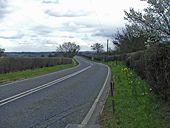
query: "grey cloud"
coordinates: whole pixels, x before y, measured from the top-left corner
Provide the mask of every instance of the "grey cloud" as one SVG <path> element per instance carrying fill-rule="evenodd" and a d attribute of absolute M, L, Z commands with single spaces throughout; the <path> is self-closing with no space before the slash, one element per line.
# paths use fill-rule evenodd
<path fill-rule="evenodd" d="M 107 37 L 113 37 L 113 33 L 111 33 L 103 31 L 99 31 L 91 35 L 94 36 Z"/>
<path fill-rule="evenodd" d="M 59 17 L 77 17 L 86 16 L 89 14 L 86 12 L 81 10 L 75 11 L 69 10 L 65 12 L 57 12 L 50 10 L 46 10 L 45 13 L 50 16 Z"/>
<path fill-rule="evenodd" d="M 59 44 L 55 41 L 49 40 L 47 40 L 42 41 L 46 43 L 45 44 L 57 45 Z"/>
<path fill-rule="evenodd" d="M 49 4 L 58 4 L 59 2 L 59 0 L 43 0 L 42 3 Z"/>
<path fill-rule="evenodd" d="M 73 22 L 66 22 L 68 23 L 64 23 L 61 28 L 58 29 L 61 31 L 73 32 L 77 32 L 80 27 L 80 25 L 76 24 Z"/>
<path fill-rule="evenodd" d="M 96 25 L 89 24 L 89 23 L 76 22 L 72 21 L 74 22 L 66 22 L 62 24 L 62 26 L 58 29 L 61 31 L 73 32 L 80 33 L 88 32 L 92 32 L 92 29 L 96 27 Z"/>
<path fill-rule="evenodd" d="M 92 36 L 96 36 L 103 37 L 112 38 L 116 30 L 112 27 L 105 26 L 104 28 L 104 25 L 101 29 L 100 25 L 97 29 L 96 27 L 96 31 L 93 35 L 92 33 Z"/>
<path fill-rule="evenodd" d="M 85 40 L 89 40 L 89 37 L 86 33 L 83 38 L 80 39 L 87 41 Z"/>
<path fill-rule="evenodd" d="M 18 33 L 18 34 L 11 36 L 0 36 L 0 38 L 5 39 L 20 39 L 25 36 L 23 35 L 25 34 L 22 34 Z"/>
<path fill-rule="evenodd" d="M 9 1 L 5 0 L 0 0 L 0 19 L 4 18 L 7 13 L 9 13 L 8 9 L 7 8 L 7 2 Z"/>
<path fill-rule="evenodd" d="M 113 26 L 105 25 L 103 24 L 102 26 L 98 24 L 88 22 L 84 21 L 79 22 L 77 21 L 73 22 L 70 22 L 64 23 L 62 27 L 59 29 L 62 31 L 74 32 L 79 33 L 92 33 L 91 36 L 96 37 L 105 37 L 109 38 L 113 37 L 114 34 L 116 30 L 115 29 Z M 81 39 L 86 40 L 87 40 L 87 37 L 85 37 Z"/>
<path fill-rule="evenodd" d="M 0 8 L 5 8 L 7 5 L 7 0 L 0 0 Z"/>
<path fill-rule="evenodd" d="M 34 39 L 30 38 L 32 39 L 24 39 L 20 41 L 19 42 L 18 40 L 14 42 L 18 44 L 16 48 L 15 46 L 13 49 L 13 51 L 19 51 L 17 50 L 22 51 L 32 52 L 43 51 L 55 51 L 55 50 L 59 43 L 57 41 L 49 39 L 38 38 Z"/>
<path fill-rule="evenodd" d="M 73 36 L 60 36 L 58 37 L 65 38 L 70 38 L 71 39 L 76 37 Z"/>
<path fill-rule="evenodd" d="M 41 35 L 45 35 L 53 32 L 56 28 L 51 27 L 47 26 L 39 25 L 41 26 L 36 26 L 31 29 L 32 31 L 36 33 Z"/>

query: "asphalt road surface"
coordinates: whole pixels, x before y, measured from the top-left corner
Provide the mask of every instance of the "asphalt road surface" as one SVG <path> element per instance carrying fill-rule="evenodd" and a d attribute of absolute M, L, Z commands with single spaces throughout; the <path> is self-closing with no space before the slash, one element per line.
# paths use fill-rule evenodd
<path fill-rule="evenodd" d="M 106 66 L 86 60 L 80 57 L 75 57 L 79 63 L 79 65 L 73 68 L 51 73 L 44 75 L 23 80 L 3 85 L 0 85 L 0 128 L 64 128 L 68 124 L 72 123 L 73 124 L 78 124 L 82 122 L 102 88 L 108 74 L 108 69 Z"/>

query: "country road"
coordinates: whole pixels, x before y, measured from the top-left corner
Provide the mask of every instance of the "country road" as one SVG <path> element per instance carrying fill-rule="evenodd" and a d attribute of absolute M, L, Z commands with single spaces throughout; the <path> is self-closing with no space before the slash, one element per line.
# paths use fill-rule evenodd
<path fill-rule="evenodd" d="M 109 70 L 107 66 L 86 60 L 80 57 L 75 57 L 79 63 L 79 65 L 73 68 L 67 69 L 61 71 L 55 72 L 40 76 L 18 81 L 14 82 L 8 84 L 0 85 L 0 128 L 64 128 L 68 124 L 79 124 L 83 121 L 90 109 L 94 102 L 101 92 L 102 89 L 108 80 Z"/>

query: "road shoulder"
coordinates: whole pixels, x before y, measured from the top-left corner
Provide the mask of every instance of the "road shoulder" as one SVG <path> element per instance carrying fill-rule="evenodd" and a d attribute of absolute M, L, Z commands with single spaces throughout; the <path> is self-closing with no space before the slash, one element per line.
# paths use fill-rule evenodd
<path fill-rule="evenodd" d="M 104 107 L 104 105 L 108 96 L 110 88 L 111 76 L 111 70 L 109 66 L 105 65 L 108 69 L 108 73 L 106 77 L 106 79 L 101 90 L 100 91 L 97 97 L 89 111 L 84 119 L 81 123 L 82 124 L 69 124 L 65 127 L 68 128 L 74 128 L 72 127 L 77 128 L 100 128 L 100 127 L 99 123 L 100 125 L 99 119 Z M 100 64 L 103 65 L 105 64 Z"/>

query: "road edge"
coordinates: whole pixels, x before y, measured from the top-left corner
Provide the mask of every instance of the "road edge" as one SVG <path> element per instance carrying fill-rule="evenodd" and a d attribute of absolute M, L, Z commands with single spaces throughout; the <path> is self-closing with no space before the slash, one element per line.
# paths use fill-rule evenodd
<path fill-rule="evenodd" d="M 99 100 L 103 97 L 101 97 L 104 92 L 104 90 L 105 90 L 108 83 L 108 81 L 110 85 L 110 80 L 109 79 L 111 78 L 109 78 L 111 75 L 111 70 L 109 66 L 102 64 L 100 64 L 106 66 L 108 71 L 107 76 L 103 85 L 103 86 L 100 91 L 97 97 L 94 102 L 89 111 L 81 123 L 81 125 L 85 125 L 89 124 L 89 122 L 91 119 L 94 113 L 98 103 L 99 103 Z M 100 113 L 102 110 L 101 108 Z M 102 107 L 103 109 L 103 104 Z M 93 123 L 95 123 L 94 121 Z"/>
<path fill-rule="evenodd" d="M 102 112 L 107 98 L 109 93 L 110 88 L 111 76 L 111 70 L 109 66 L 101 63 L 97 63 L 97 64 L 102 65 L 106 67 L 107 67 L 108 73 L 107 71 L 107 76 L 103 85 L 100 91 L 97 96 L 97 97 L 93 103 L 93 104 L 88 112 L 81 123 L 82 124 L 69 124 L 64 128 L 100 128 L 99 118 Z M 94 63 L 96 63 L 95 61 Z"/>

